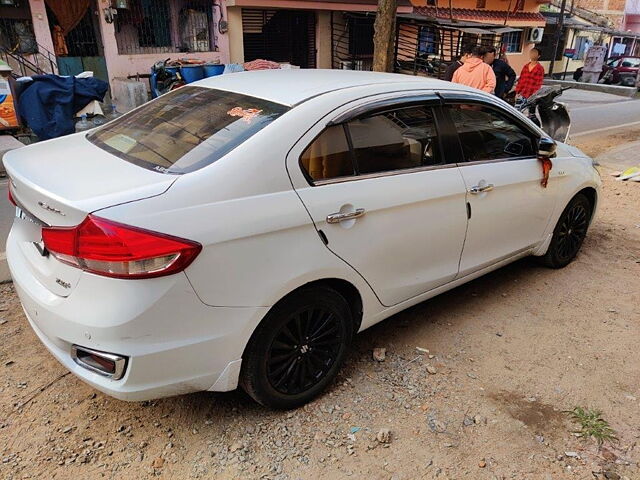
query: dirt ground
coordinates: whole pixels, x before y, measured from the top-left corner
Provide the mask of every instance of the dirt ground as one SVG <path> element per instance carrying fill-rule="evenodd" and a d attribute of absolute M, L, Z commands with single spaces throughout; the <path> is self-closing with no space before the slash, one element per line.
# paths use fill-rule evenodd
<path fill-rule="evenodd" d="M 280 480 L 365 478 L 371 480 L 431 479 L 640 479 L 640 301 L 640 183 L 615 182 L 606 172 L 601 209 L 577 260 L 563 270 L 548 270 L 527 259 L 405 311 L 359 335 L 337 382 L 320 398 L 296 412 L 271 412 L 257 405 L 240 391 L 226 394 L 201 393 L 150 402 L 124 403 L 95 391 L 71 375 L 51 357 L 28 326 L 10 284 L 0 289 L 0 479 L 139 478 L 276 479 Z M 599 450 L 593 440 L 581 440 L 571 433 L 575 428 L 564 412 L 577 406 L 598 408 L 617 432 L 620 441 Z M 596 156 L 622 140 L 616 136 L 583 140 L 581 146 Z M 380 363 L 371 358 L 374 347 L 386 348 L 386 359 Z M 375 439 L 382 428 L 391 431 L 388 444 Z"/>

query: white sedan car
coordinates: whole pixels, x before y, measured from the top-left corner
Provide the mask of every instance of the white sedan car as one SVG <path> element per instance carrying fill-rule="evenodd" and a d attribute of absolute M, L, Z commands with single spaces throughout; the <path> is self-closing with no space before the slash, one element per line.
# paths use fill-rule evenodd
<path fill-rule="evenodd" d="M 141 400 L 202 390 L 229 391 L 240 385 L 257 401 L 273 408 L 291 408 L 311 400 L 333 380 L 356 333 L 400 311 L 525 256 L 535 255 L 554 268 L 566 266 L 578 253 L 597 204 L 600 180 L 590 158 L 574 147 L 555 143 L 528 120 L 497 98 L 459 85 L 417 77 L 349 71 L 296 70 L 249 72 L 211 78 L 173 91 L 97 129 L 25 147 L 4 156 L 17 215 L 5 250 L 14 281 L 30 325 L 50 352 L 78 377 L 109 395 L 126 400 Z M 553 165 L 544 188 L 542 166 L 550 157 Z"/>

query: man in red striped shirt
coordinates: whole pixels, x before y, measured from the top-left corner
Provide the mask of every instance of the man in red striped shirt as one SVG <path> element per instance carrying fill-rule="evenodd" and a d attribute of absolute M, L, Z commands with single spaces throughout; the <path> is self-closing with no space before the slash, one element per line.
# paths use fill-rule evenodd
<path fill-rule="evenodd" d="M 516 88 L 516 93 L 525 99 L 529 98 L 539 90 L 542 86 L 545 72 L 543 67 L 539 62 L 540 50 L 534 47 L 530 50 L 529 55 L 531 61 L 523 67 Z"/>

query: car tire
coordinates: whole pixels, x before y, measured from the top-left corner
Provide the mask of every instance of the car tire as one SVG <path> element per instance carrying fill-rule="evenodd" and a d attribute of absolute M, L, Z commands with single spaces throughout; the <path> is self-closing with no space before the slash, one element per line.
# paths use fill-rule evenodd
<path fill-rule="evenodd" d="M 542 258 L 542 262 L 547 266 L 551 268 L 562 268 L 569 264 L 575 257 L 579 251 L 586 235 L 589 225 L 593 208 L 588 198 L 582 194 L 577 194 L 567 205 L 562 213 L 554 230 L 551 242 L 548 251 Z"/>
<path fill-rule="evenodd" d="M 353 335 L 353 323 L 350 308 L 344 297 L 331 288 L 320 286 L 300 290 L 285 298 L 273 307 L 251 337 L 243 356 L 240 383 L 243 389 L 260 404 L 274 409 L 292 409 L 307 403 L 322 392 L 336 376 L 343 362 Z"/>
<path fill-rule="evenodd" d="M 636 82 L 634 77 L 626 77 L 621 80 L 621 85 L 623 86 L 630 87 L 634 87 Z"/>

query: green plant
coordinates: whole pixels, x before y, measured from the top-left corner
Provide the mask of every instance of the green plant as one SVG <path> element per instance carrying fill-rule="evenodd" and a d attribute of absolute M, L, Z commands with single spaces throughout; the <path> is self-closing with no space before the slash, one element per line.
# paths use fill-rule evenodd
<path fill-rule="evenodd" d="M 612 443 L 618 440 L 615 430 L 611 427 L 607 421 L 602 418 L 602 412 L 595 409 L 587 409 L 580 407 L 576 407 L 572 410 L 567 412 L 573 422 L 578 424 L 580 429 L 575 431 L 578 437 L 585 438 L 593 438 L 597 443 L 599 448 L 606 442 Z"/>

